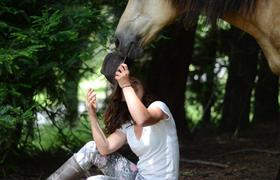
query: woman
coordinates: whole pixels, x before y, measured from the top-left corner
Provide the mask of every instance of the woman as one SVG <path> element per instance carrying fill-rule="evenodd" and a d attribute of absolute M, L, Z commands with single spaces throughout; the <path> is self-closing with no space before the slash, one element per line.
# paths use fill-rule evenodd
<path fill-rule="evenodd" d="M 93 165 L 97 166 L 104 174 L 104 175 L 90 177 L 89 180 L 96 179 L 122 179 L 127 180 L 142 179 L 153 180 L 178 179 L 179 161 L 179 156 L 178 143 L 175 124 L 174 120 L 168 108 L 163 102 L 157 101 L 150 103 L 148 98 L 141 83 L 138 79 L 129 76 L 129 71 L 126 64 L 121 64 L 118 68 L 115 76 L 118 86 L 111 96 L 109 104 L 105 114 L 105 122 L 106 128 L 110 136 L 106 137 L 99 125 L 96 113 L 96 95 L 92 89 L 89 90 L 87 96 L 87 103 L 90 122 L 92 131 L 92 135 L 95 140 L 88 143 L 77 153 L 73 156 L 59 169 L 48 179 L 76 179 L 83 176 L 86 171 Z M 134 164 L 115 152 L 126 143 L 128 143 L 133 152 L 138 156 L 139 160 L 137 165 Z"/>

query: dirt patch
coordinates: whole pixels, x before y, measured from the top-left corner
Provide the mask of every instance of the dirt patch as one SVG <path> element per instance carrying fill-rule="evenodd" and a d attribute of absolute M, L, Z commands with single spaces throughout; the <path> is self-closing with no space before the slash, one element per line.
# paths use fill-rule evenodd
<path fill-rule="evenodd" d="M 268 124 L 263 124 L 252 127 L 247 131 L 234 138 L 230 135 L 218 136 L 214 134 L 197 134 L 193 140 L 181 145 L 180 152 L 181 163 L 180 164 L 180 180 L 188 179 L 189 180 L 253 180 L 276 180 L 276 176 L 279 168 L 280 168 L 280 144 L 277 139 L 278 135 L 276 129 L 276 125 L 272 123 Z M 15 165 L 4 165 L 0 166 L 0 179 L 15 180 L 28 179 L 32 180 L 44 179 L 67 159 L 72 155 L 61 152 L 56 154 L 43 153 L 37 154 L 32 157 L 24 154 L 15 158 L 9 160 Z M 188 160 L 197 160 L 205 162 L 207 164 L 195 163 L 188 163 Z M 226 166 L 225 168 L 219 167 L 210 163 L 219 163 Z"/>
<path fill-rule="evenodd" d="M 278 139 L 277 124 L 271 123 L 266 123 L 253 126 L 248 131 L 244 132 L 238 137 L 233 138 L 232 136 L 228 135 L 218 136 L 212 135 L 199 135 L 191 142 L 181 148 L 181 159 L 201 160 L 209 162 L 221 163 L 221 164 L 229 166 L 225 168 L 221 168 L 210 165 L 196 164 L 181 162 L 180 167 L 181 174 L 180 179 L 197 180 L 203 179 L 204 180 L 220 180 L 236 180 L 240 179 L 245 180 L 276 180 L 277 173 L 280 166 L 280 144 Z"/>

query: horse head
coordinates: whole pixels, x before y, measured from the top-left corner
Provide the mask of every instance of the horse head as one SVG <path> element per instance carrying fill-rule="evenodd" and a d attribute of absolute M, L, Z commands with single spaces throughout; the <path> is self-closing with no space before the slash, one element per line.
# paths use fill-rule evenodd
<path fill-rule="evenodd" d="M 123 57 L 128 57 L 132 59 L 139 57 L 142 53 L 143 47 L 149 43 L 162 28 L 171 23 L 174 22 L 178 14 L 177 8 L 175 3 L 171 0 L 129 0 L 125 10 L 120 20 L 115 33 L 115 43 L 116 47 Z"/>
<path fill-rule="evenodd" d="M 120 20 L 115 33 L 115 42 L 118 53 L 115 58 L 114 56 L 109 56 L 113 59 L 119 59 L 124 58 L 133 59 L 142 55 L 143 47 L 152 41 L 156 34 L 167 25 L 172 23 L 180 15 L 185 16 L 183 21 L 188 23 L 196 19 L 200 13 L 204 14 L 214 20 L 217 18 L 222 18 L 250 34 L 255 37 L 262 49 L 269 63 L 270 67 L 275 74 L 280 74 L 280 35 L 279 31 L 280 23 L 278 16 L 280 13 L 280 5 L 279 0 L 222 0 L 218 1 L 214 0 L 128 0 L 128 3 L 124 12 Z"/>

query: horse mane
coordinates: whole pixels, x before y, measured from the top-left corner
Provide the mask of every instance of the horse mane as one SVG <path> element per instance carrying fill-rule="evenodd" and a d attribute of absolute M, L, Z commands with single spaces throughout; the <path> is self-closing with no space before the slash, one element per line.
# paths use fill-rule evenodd
<path fill-rule="evenodd" d="M 193 25 L 197 22 L 197 20 L 198 16 L 202 13 L 201 12 L 207 16 L 209 21 L 215 21 L 219 18 L 224 16 L 226 13 L 231 12 L 237 12 L 244 15 L 248 15 L 253 12 L 256 6 L 256 4 L 257 0 L 171 0 L 178 5 L 182 14 L 184 14 L 184 22 L 187 28 Z"/>

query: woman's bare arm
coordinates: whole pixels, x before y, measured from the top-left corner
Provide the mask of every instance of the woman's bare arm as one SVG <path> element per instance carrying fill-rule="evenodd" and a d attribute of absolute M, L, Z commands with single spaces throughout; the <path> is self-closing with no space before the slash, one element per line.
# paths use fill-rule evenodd
<path fill-rule="evenodd" d="M 96 144 L 98 150 L 102 155 L 106 155 L 116 151 L 117 150 L 124 145 L 126 141 L 126 137 L 125 134 L 119 131 L 116 131 L 113 133 L 107 138 L 99 125 L 98 120 L 96 113 L 96 95 L 92 89 L 91 88 L 88 92 L 87 97 L 87 103 L 89 118 L 93 138 Z"/>
<path fill-rule="evenodd" d="M 136 94 L 134 90 L 131 86 L 129 78 L 129 72 L 128 68 L 126 64 L 121 64 L 119 67 L 117 72 L 115 78 L 118 82 L 120 87 L 122 88 L 124 97 L 126 101 L 129 111 L 136 124 L 140 126 L 145 126 L 157 123 L 159 121 L 168 117 L 160 108 L 156 107 L 154 107 L 146 108 Z"/>
<path fill-rule="evenodd" d="M 131 87 L 125 87 L 127 88 L 123 88 L 123 93 L 126 100 L 127 105 L 130 113 L 137 125 L 144 126 L 151 125 L 156 123 L 161 120 L 166 119 L 167 115 L 158 107 L 152 107 L 146 108 L 136 94 L 133 88 Z"/>

